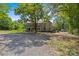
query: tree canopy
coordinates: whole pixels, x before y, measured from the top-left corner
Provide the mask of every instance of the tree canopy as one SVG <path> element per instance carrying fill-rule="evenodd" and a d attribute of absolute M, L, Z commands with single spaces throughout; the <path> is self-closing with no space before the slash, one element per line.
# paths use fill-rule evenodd
<path fill-rule="evenodd" d="M 63 4 L 49 4 L 49 7 L 51 10 L 55 10 L 54 13 L 53 13 L 55 16 L 62 18 L 62 21 L 64 21 L 65 24 L 66 24 L 66 27 L 68 32 L 72 33 L 72 34 L 75 34 L 76 33 L 76 34 L 79 34 L 79 23 L 78 23 L 79 22 L 79 15 L 78 14 L 79 14 L 79 4 L 74 4 L 73 2 L 72 4 L 63 3 Z M 52 6 L 50 7 L 50 6 Z M 51 7 L 53 7 L 51 8 Z M 58 20 L 59 21 L 59 20 Z"/>
<path fill-rule="evenodd" d="M 0 4 L 0 29 L 6 29 L 4 30 L 8 29 L 6 30 L 11 29 L 11 26 L 12 20 L 8 15 L 7 13 L 9 12 L 9 8 L 8 4 Z"/>
<path fill-rule="evenodd" d="M 43 10 L 43 5 L 39 3 L 33 3 L 35 4 L 30 3 L 28 4 L 24 3 L 26 4 L 19 4 L 18 8 L 15 9 L 15 14 L 20 15 L 22 19 L 26 20 L 29 19 L 30 19 L 34 27 L 34 31 L 37 32 L 36 27 L 37 27 L 37 23 L 36 22 L 40 19 L 44 20 L 42 19 L 46 18 L 47 19 L 48 18 L 47 15 L 45 17 L 45 10 Z"/>

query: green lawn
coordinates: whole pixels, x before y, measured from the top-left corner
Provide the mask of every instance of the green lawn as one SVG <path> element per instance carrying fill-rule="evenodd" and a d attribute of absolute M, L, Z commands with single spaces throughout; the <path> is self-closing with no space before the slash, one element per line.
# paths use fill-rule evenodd
<path fill-rule="evenodd" d="M 15 33 L 19 33 L 24 31 L 22 30 L 0 30 L 0 34 L 6 34 Z"/>

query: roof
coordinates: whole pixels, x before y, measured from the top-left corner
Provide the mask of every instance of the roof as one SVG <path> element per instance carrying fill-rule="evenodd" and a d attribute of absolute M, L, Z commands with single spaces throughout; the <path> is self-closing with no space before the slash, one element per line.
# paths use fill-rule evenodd
<path fill-rule="evenodd" d="M 36 22 L 38 23 L 42 23 L 45 22 L 41 19 L 40 19 Z M 27 23 L 31 23 L 31 21 L 29 20 L 27 20 Z M 52 23 L 50 20 L 48 22 Z"/>

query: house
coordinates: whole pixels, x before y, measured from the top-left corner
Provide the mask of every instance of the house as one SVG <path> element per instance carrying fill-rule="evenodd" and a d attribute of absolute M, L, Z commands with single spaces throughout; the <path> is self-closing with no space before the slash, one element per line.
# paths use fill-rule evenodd
<path fill-rule="evenodd" d="M 52 22 L 48 21 L 49 22 L 43 22 L 42 20 L 38 20 L 40 21 L 36 22 L 37 25 L 36 26 L 37 31 L 39 32 L 43 31 L 41 32 L 46 32 L 53 31 L 53 29 Z M 28 32 L 32 32 L 34 28 L 33 25 L 30 20 L 27 20 L 26 25 L 26 31 Z"/>

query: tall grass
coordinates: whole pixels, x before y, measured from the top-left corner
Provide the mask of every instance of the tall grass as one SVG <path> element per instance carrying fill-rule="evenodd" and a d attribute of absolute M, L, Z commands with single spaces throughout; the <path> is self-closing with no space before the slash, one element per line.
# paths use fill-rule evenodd
<path fill-rule="evenodd" d="M 61 40 L 50 40 L 49 43 L 52 47 L 52 49 L 53 47 L 56 55 L 60 55 L 64 56 L 62 55 L 67 56 L 65 55 L 72 56 L 78 56 L 79 54 L 79 42 L 78 44 L 79 40 L 75 39 L 69 39 L 67 40 L 63 39 L 65 40 L 59 39 Z"/>

